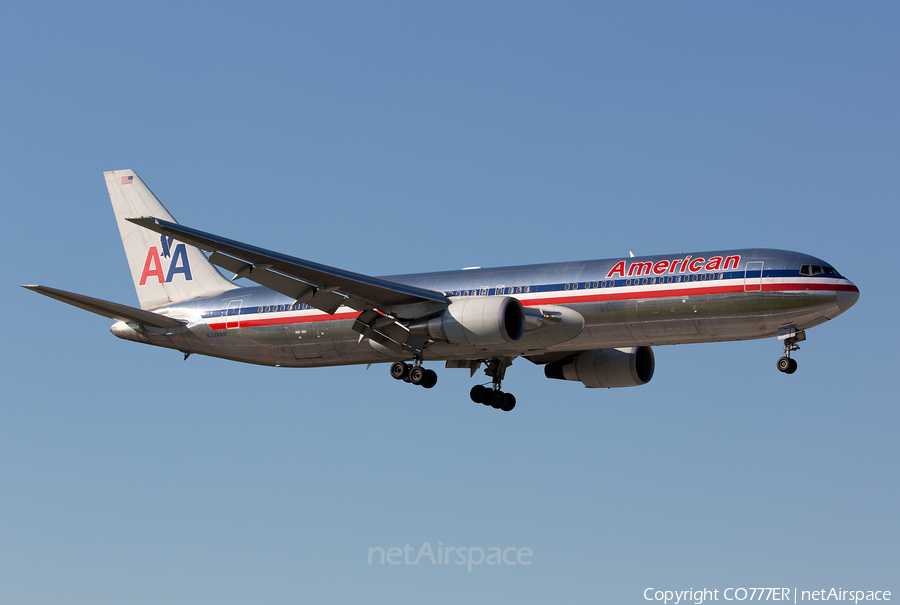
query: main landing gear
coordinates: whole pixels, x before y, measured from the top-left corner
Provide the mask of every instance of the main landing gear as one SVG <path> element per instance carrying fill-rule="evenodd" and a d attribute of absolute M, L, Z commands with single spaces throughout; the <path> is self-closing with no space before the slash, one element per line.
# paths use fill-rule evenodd
<path fill-rule="evenodd" d="M 470 392 L 470 397 L 473 402 L 481 404 L 505 411 L 512 411 L 516 404 L 516 398 L 511 394 L 505 393 L 498 389 L 492 389 L 482 385 L 475 385 Z"/>
<path fill-rule="evenodd" d="M 398 361 L 392 364 L 390 370 L 391 376 L 396 379 L 411 383 L 429 389 L 436 385 L 438 378 L 437 374 L 432 370 L 423 367 L 417 363 L 412 366 L 404 362 Z"/>
<path fill-rule="evenodd" d="M 806 338 L 805 331 L 801 330 L 796 330 L 792 325 L 779 331 L 779 339 L 784 341 L 784 354 L 777 362 L 777 367 L 779 371 L 787 374 L 792 374 L 797 370 L 798 366 L 797 361 L 790 356 L 792 352 L 800 349 L 798 342 L 803 342 Z"/>
<path fill-rule="evenodd" d="M 506 368 L 512 364 L 512 358 L 494 358 L 489 361 L 485 370 L 485 374 L 492 378 L 492 389 L 482 385 L 477 385 L 471 389 L 470 394 L 471 401 L 508 412 L 513 410 L 516 404 L 516 399 L 511 393 L 504 393 L 501 389 L 501 382 L 505 374 Z"/>
<path fill-rule="evenodd" d="M 477 385 L 470 390 L 471 401 L 505 411 L 512 411 L 516 405 L 516 399 L 512 394 L 503 392 L 500 387 L 506 370 L 512 363 L 512 358 L 507 357 L 503 358 L 495 358 L 488 360 L 485 374 L 492 378 L 492 386 Z M 393 378 L 421 386 L 428 389 L 434 387 L 438 378 L 435 372 L 421 366 L 421 360 L 417 359 L 413 365 L 400 361 L 394 362 L 389 369 Z M 473 374 L 483 360 L 475 360 L 473 364 L 464 367 L 470 367 Z"/>

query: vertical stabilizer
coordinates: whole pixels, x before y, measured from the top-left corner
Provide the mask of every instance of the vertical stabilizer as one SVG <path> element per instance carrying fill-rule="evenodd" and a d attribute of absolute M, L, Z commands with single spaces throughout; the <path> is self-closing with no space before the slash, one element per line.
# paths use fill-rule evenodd
<path fill-rule="evenodd" d="M 152 217 L 175 222 L 171 215 L 133 170 L 118 170 L 104 173 L 107 186 L 141 308 L 146 310 L 193 298 L 213 296 L 227 290 L 239 287 L 221 275 L 201 250 L 145 229 L 125 220 L 129 218 Z"/>

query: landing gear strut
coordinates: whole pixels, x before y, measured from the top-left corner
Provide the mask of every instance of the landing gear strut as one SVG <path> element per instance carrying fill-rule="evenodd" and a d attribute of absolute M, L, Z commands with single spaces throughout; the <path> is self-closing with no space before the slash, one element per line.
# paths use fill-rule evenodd
<path fill-rule="evenodd" d="M 391 376 L 396 379 L 411 383 L 429 389 L 436 385 L 438 378 L 436 373 L 432 370 L 424 368 L 418 362 L 412 366 L 404 362 L 398 361 L 392 364 L 390 370 Z"/>
<path fill-rule="evenodd" d="M 482 385 L 477 385 L 470 390 L 470 397 L 473 402 L 480 403 L 487 406 L 505 411 L 512 411 L 516 404 L 516 399 L 512 394 L 503 392 L 500 387 L 507 367 L 512 364 L 512 359 L 508 358 L 493 358 L 488 363 L 485 374 L 492 378 L 492 389 Z"/>
<path fill-rule="evenodd" d="M 791 352 L 801 349 L 797 343 L 806 340 L 805 330 L 796 330 L 795 326 L 790 326 L 779 331 L 778 338 L 784 341 L 784 354 L 777 362 L 777 366 L 778 370 L 786 374 L 792 374 L 796 371 L 798 366 L 797 361 L 790 356 Z"/>

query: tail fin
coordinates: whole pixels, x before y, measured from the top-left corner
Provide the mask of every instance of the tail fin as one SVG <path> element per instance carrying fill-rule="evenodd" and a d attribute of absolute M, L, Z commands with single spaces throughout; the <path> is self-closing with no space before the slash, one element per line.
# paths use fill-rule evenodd
<path fill-rule="evenodd" d="M 133 170 L 106 171 L 104 175 L 141 308 L 145 310 L 152 309 L 171 303 L 199 297 L 211 296 L 239 287 L 222 276 L 201 250 L 159 235 L 129 222 L 125 219 L 151 216 L 172 222 L 176 221 Z"/>

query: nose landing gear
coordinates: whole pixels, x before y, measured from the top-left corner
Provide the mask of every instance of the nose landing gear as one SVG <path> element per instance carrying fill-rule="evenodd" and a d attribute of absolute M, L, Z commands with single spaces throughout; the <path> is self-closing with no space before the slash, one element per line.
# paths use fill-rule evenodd
<path fill-rule="evenodd" d="M 793 374 L 797 369 L 798 363 L 790 357 L 791 352 L 801 349 L 797 343 L 806 340 L 805 330 L 797 330 L 793 325 L 779 330 L 778 339 L 784 341 L 784 354 L 777 362 L 777 366 L 778 370 L 786 374 Z"/>

